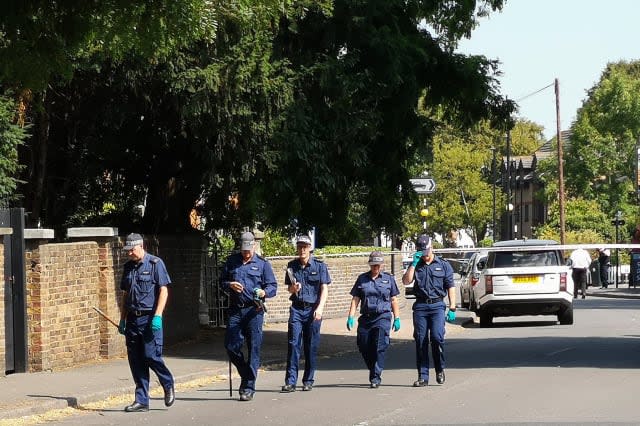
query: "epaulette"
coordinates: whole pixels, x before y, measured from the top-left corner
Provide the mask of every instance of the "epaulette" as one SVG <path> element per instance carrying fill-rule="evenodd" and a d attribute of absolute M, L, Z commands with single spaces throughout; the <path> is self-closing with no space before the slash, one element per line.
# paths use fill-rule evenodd
<path fill-rule="evenodd" d="M 266 260 L 265 259 L 263 256 L 256 253 L 255 252 L 255 256 L 262 260 Z"/>
<path fill-rule="evenodd" d="M 156 264 L 158 263 L 160 259 L 158 257 L 152 256 L 151 255 L 150 261 L 151 263 Z"/>
<path fill-rule="evenodd" d="M 315 256 L 314 255 L 314 260 L 320 263 L 324 263 L 324 260 L 319 258 Z"/>

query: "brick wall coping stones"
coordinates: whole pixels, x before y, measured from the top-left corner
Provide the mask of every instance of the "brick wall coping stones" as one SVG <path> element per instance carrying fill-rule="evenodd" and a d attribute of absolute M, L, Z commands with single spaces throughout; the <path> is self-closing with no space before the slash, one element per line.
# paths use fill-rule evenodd
<path fill-rule="evenodd" d="M 24 239 L 54 239 L 54 229 L 32 228 L 24 228 Z"/>
<path fill-rule="evenodd" d="M 12 228 L 6 227 L 0 227 L 0 235 L 11 235 L 13 232 Z"/>
<path fill-rule="evenodd" d="M 67 228 L 67 238 L 73 238 L 96 237 L 114 237 L 118 236 L 118 228 L 112 227 L 77 227 L 73 228 Z"/>

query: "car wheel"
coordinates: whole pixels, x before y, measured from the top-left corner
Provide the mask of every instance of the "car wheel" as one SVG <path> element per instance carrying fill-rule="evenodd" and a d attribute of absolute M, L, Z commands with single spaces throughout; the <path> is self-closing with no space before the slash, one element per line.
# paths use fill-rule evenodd
<path fill-rule="evenodd" d="M 461 291 L 461 307 L 465 309 L 468 309 L 470 306 L 470 294 L 468 298 L 467 297 L 468 302 L 463 301 L 465 300 L 462 288 L 461 287 L 460 293 Z"/>
<path fill-rule="evenodd" d="M 563 313 L 558 315 L 558 321 L 563 325 L 571 325 L 574 323 L 573 316 L 573 309 L 571 308 L 567 308 Z"/>
<path fill-rule="evenodd" d="M 473 291 L 470 290 L 469 297 L 469 307 L 468 309 L 473 312 L 476 312 L 477 314 L 477 308 L 475 302 L 475 301 L 473 298 Z"/>
<path fill-rule="evenodd" d="M 487 328 L 492 326 L 492 317 L 490 313 L 486 312 L 480 312 L 479 316 L 480 318 L 480 327 Z"/>

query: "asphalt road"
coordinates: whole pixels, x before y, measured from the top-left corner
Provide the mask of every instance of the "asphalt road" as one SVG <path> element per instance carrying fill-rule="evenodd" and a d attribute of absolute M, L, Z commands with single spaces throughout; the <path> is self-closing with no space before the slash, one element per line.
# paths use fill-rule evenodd
<path fill-rule="evenodd" d="M 284 377 L 282 369 L 261 372 L 258 384 L 259 389 L 253 402 L 238 402 L 236 393 L 229 399 L 227 381 L 214 381 L 177 395 L 176 404 L 168 410 L 155 400 L 149 413 L 124 413 L 120 402 L 109 407 L 91 410 L 55 421 L 63 425 L 213 425 L 283 424 L 332 425 L 442 424 L 550 423 L 602 424 L 615 422 L 637 424 L 640 417 L 640 300 L 588 298 L 575 301 L 575 325 L 558 326 L 553 317 L 528 317 L 497 319 L 493 328 L 481 329 L 476 323 L 467 325 L 464 331 L 447 340 L 448 365 L 445 385 L 437 385 L 432 377 L 432 385 L 425 388 L 414 388 L 410 385 L 416 379 L 414 349 L 411 341 L 393 346 L 388 354 L 382 387 L 370 390 L 363 362 L 357 353 L 321 360 L 316 385 L 312 392 L 278 393 Z M 459 310 L 460 315 L 472 315 Z"/>

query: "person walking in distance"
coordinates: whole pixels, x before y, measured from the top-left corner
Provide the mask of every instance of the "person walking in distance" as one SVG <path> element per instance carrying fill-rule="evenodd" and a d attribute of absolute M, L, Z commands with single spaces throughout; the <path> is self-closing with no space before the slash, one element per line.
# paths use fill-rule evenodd
<path fill-rule="evenodd" d="M 163 314 L 168 298 L 168 286 L 171 281 L 164 263 L 161 259 L 146 252 L 143 247 L 143 238 L 140 234 L 132 233 L 126 237 L 124 248 L 130 259 L 124 265 L 120 287 L 123 291 L 121 317 L 118 329 L 125 337 L 129 365 L 136 386 L 134 402 L 124 408 L 125 412 L 145 412 L 149 410 L 149 369 L 153 370 L 164 390 L 164 402 L 167 407 L 172 406 L 175 400 L 174 378 L 162 359 L 163 337 Z"/>
<path fill-rule="evenodd" d="M 347 322 L 347 329 L 351 330 L 354 326 L 354 317 L 359 305 L 361 315 L 358 320 L 357 335 L 357 345 L 369 371 L 370 388 L 377 389 L 381 383 L 381 376 L 384 369 L 385 353 L 390 344 L 390 338 L 389 334 L 392 327 L 395 332 L 400 331 L 401 323 L 399 313 L 399 307 L 397 298 L 399 291 L 393 276 L 383 271 L 384 257 L 380 251 L 374 251 L 370 254 L 368 263 L 371 271 L 359 275 L 350 293 L 352 297 Z"/>
<path fill-rule="evenodd" d="M 296 240 L 297 258 L 288 263 L 285 281 L 290 295 L 291 304 L 288 323 L 288 339 L 287 362 L 285 378 L 285 384 L 280 391 L 284 393 L 294 392 L 296 389 L 301 351 L 304 350 L 305 366 L 302 379 L 302 391 L 311 391 L 315 381 L 315 374 L 317 363 L 317 355 L 320 339 L 320 332 L 324 308 L 328 295 L 328 285 L 332 282 L 326 264 L 311 254 L 311 241 L 308 235 L 299 235 Z"/>
<path fill-rule="evenodd" d="M 578 298 L 578 288 L 582 289 L 581 290 L 582 299 L 585 299 L 586 295 L 587 272 L 592 260 L 588 252 L 585 249 L 579 248 L 572 252 L 569 258 L 572 270 L 572 277 L 574 284 L 574 298 Z"/>
<path fill-rule="evenodd" d="M 428 347 L 430 342 L 437 384 L 445 384 L 445 319 L 449 322 L 455 321 L 456 311 L 455 284 L 453 278 L 453 269 L 447 261 L 435 255 L 432 248 L 432 239 L 426 235 L 420 235 L 417 240 L 412 264 L 408 267 L 402 278 L 404 286 L 414 282 L 414 291 L 416 298 L 412 308 L 413 314 L 414 337 L 416 348 L 416 362 L 418 373 L 418 379 L 413 383 L 414 387 L 428 386 L 429 376 L 429 358 Z M 446 295 L 448 299 L 449 307 L 448 311 L 444 300 Z"/>
<path fill-rule="evenodd" d="M 601 284 L 601 288 L 605 289 L 608 288 L 608 282 L 610 262 L 610 250 L 606 248 L 599 248 L 598 251 L 598 255 L 599 273 Z"/>
<path fill-rule="evenodd" d="M 232 254 L 227 258 L 221 274 L 222 288 L 230 294 L 229 317 L 225 337 L 225 348 L 231 361 L 236 368 L 241 379 L 239 389 L 240 401 L 251 401 L 255 395 L 257 374 L 260 363 L 260 353 L 263 337 L 264 310 L 262 302 L 266 298 L 270 298 L 276 295 L 277 285 L 271 264 L 265 259 L 255 253 L 255 238 L 251 232 L 246 232 L 241 235 L 240 252 Z M 246 338 L 248 357 L 243 356 L 242 348 Z"/>

